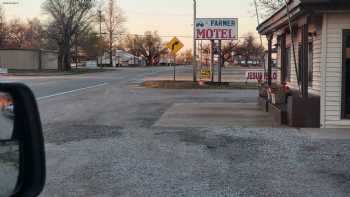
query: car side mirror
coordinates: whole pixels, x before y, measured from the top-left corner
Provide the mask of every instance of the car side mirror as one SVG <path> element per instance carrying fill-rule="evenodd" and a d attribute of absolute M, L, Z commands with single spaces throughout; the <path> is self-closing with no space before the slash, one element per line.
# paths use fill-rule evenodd
<path fill-rule="evenodd" d="M 26 86 L 22 84 L 12 83 L 0 83 L 0 175 L 1 179 L 0 184 L 0 196 L 26 196 L 31 197 L 38 196 L 44 188 L 46 171 L 45 166 L 45 159 L 44 142 L 40 117 L 36 101 L 32 91 Z"/>

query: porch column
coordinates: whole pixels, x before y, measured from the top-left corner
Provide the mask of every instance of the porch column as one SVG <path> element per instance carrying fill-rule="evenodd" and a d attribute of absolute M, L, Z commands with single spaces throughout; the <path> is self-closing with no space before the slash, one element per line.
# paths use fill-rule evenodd
<path fill-rule="evenodd" d="M 286 55 L 286 34 L 284 34 L 280 36 L 280 48 L 281 54 L 280 52 L 281 56 L 280 58 L 281 68 L 281 83 L 282 83 L 286 82 L 287 76 L 287 67 L 286 62 L 287 64 Z"/>
<path fill-rule="evenodd" d="M 273 34 L 269 34 L 271 35 L 267 35 L 268 45 L 268 68 L 267 72 L 268 80 L 268 85 L 271 86 L 272 84 L 272 62 L 273 64 L 272 59 L 272 46 Z"/>
<path fill-rule="evenodd" d="M 301 72 L 301 89 L 302 97 L 304 98 L 308 98 L 308 93 L 309 79 L 309 75 L 308 71 L 309 71 L 308 67 L 309 61 L 309 54 L 308 56 L 309 50 L 309 30 L 308 32 L 309 26 L 309 16 L 306 16 L 305 24 L 303 25 L 302 26 L 302 63 L 301 61 L 302 66 L 302 70 L 298 72 Z"/>

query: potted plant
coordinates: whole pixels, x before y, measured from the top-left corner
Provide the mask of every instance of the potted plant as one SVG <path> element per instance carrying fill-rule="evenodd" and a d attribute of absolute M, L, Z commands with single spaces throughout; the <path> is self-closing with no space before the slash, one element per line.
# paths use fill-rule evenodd
<path fill-rule="evenodd" d="M 258 88 L 259 86 L 259 96 L 265 98 L 269 97 L 268 96 L 268 85 L 264 83 L 260 83 L 262 82 L 260 80 L 258 84 L 259 84 Z"/>
<path fill-rule="evenodd" d="M 279 104 L 285 104 L 286 102 L 286 96 L 289 90 L 289 88 L 286 83 L 281 84 L 283 85 L 277 85 L 275 84 L 270 87 L 268 92 L 269 98 L 269 99 L 271 102 L 271 103 L 276 105 Z"/>

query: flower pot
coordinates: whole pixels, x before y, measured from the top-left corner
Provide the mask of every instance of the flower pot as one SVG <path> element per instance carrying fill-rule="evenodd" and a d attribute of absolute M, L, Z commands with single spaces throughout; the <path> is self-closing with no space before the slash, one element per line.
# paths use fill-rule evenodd
<path fill-rule="evenodd" d="M 284 104 L 285 102 L 285 96 L 287 96 L 283 93 L 271 93 L 271 102 L 274 104 Z"/>

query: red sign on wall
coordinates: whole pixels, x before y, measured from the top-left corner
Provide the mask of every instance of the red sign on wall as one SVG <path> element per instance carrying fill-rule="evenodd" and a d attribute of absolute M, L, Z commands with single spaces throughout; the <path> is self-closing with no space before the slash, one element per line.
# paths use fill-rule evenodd
<path fill-rule="evenodd" d="M 250 71 L 247 71 L 245 77 L 246 75 L 246 81 L 263 81 L 268 79 L 268 77 L 267 73 L 264 73 L 264 71 L 258 70 L 254 70 Z M 274 79 L 274 81 L 278 79 L 278 76 L 277 71 L 273 71 L 271 77 L 273 81 Z"/>

